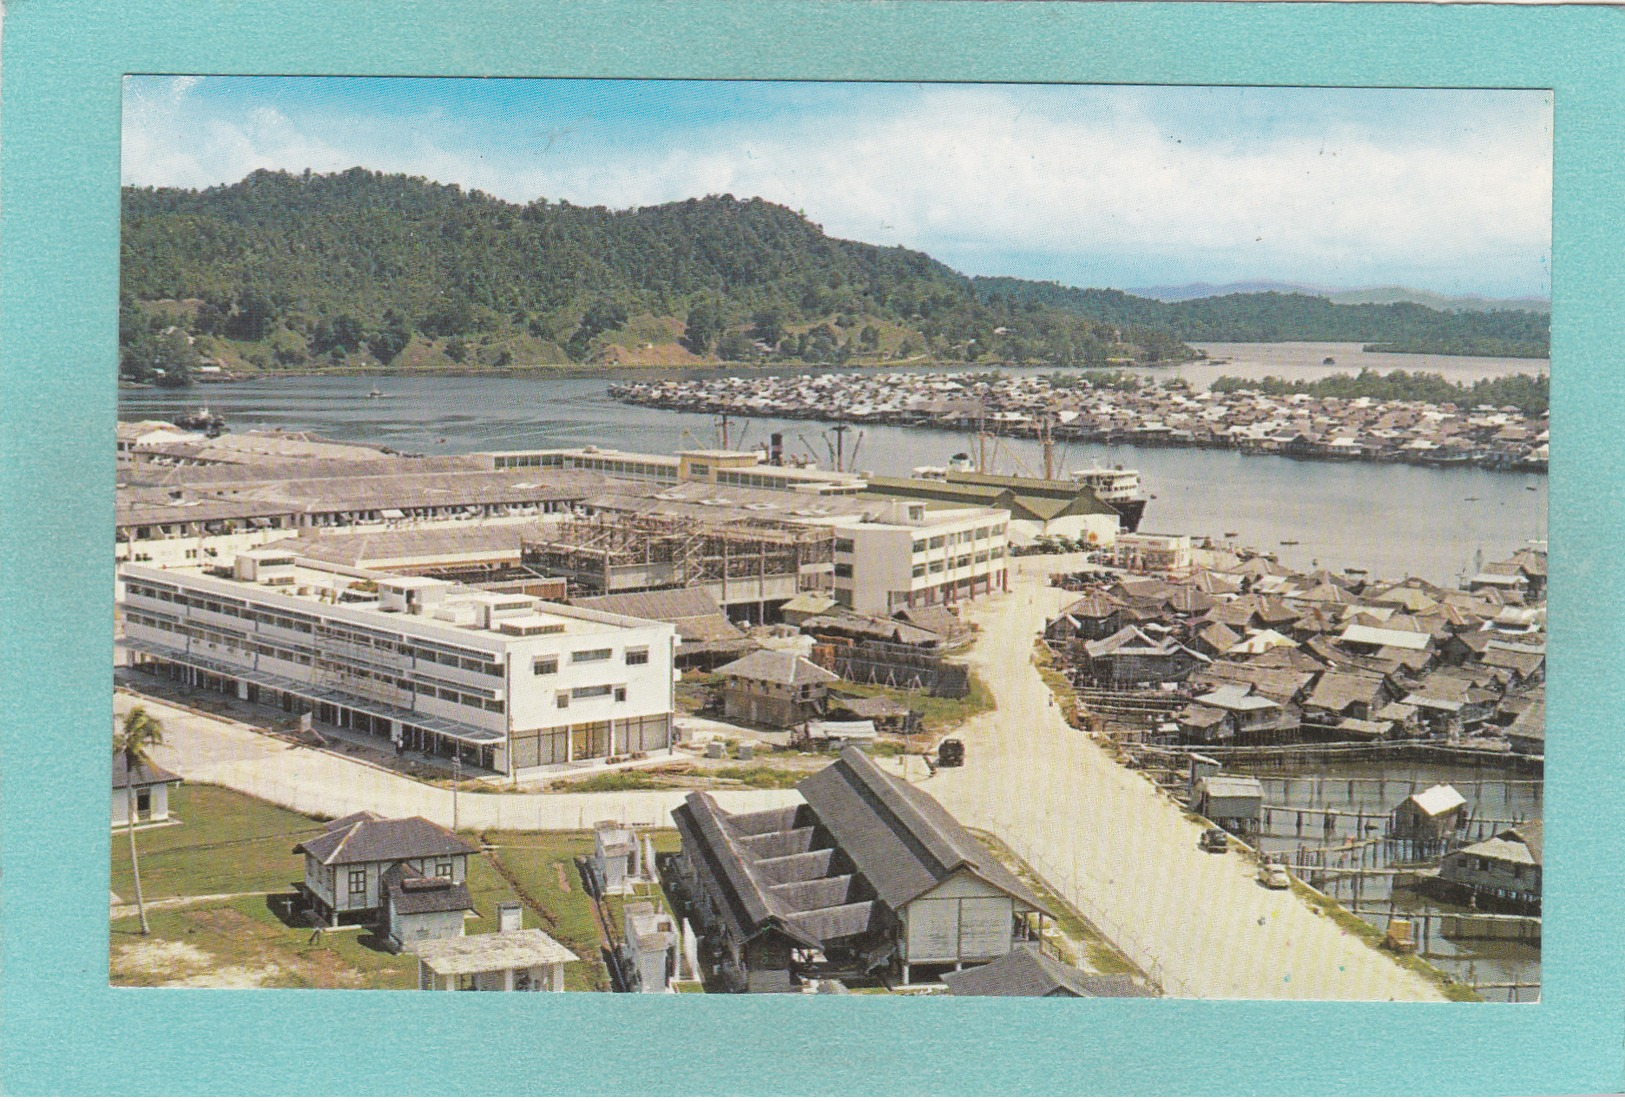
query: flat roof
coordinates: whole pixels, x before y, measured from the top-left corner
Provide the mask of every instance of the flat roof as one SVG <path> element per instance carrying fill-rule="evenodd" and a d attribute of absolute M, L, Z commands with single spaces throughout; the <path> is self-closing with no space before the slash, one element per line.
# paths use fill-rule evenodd
<path fill-rule="evenodd" d="M 347 622 L 376 631 L 408 633 L 428 639 L 440 638 L 449 645 L 467 645 L 491 654 L 500 650 L 491 643 L 512 641 L 519 637 L 500 630 L 501 619 L 493 629 L 437 617 L 435 610 L 463 607 L 473 612 L 475 605 L 518 600 L 513 594 L 493 593 L 441 580 L 370 573 L 362 570 L 322 568 L 322 564 L 297 560 L 291 585 L 270 585 L 211 575 L 207 567 L 191 564 L 164 569 L 134 564 L 120 565 L 120 578 L 199 590 L 229 598 Z M 564 624 L 564 634 L 594 634 L 606 628 L 672 627 L 659 621 L 534 599 L 532 613 Z M 442 600 L 419 612 L 385 611 L 376 598 L 333 602 L 322 597 L 335 591 L 362 592 L 368 583 L 381 589 L 421 587 L 448 590 Z M 301 587 L 310 590 L 303 596 L 296 591 Z"/>
<path fill-rule="evenodd" d="M 460 975 L 550 964 L 560 964 L 579 961 L 579 956 L 539 929 L 523 929 L 511 931 L 432 939 L 418 943 L 417 954 L 423 964 L 438 975 Z"/>

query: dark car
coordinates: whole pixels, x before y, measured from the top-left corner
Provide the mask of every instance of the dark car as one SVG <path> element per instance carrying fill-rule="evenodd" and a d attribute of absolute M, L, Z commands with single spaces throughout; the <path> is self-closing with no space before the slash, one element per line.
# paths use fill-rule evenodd
<path fill-rule="evenodd" d="M 1218 853 L 1227 852 L 1229 839 L 1225 830 L 1218 828 L 1210 828 L 1203 831 L 1200 842 L 1200 846 L 1204 851 Z"/>
<path fill-rule="evenodd" d="M 938 767 L 958 767 L 963 765 L 965 752 L 963 744 L 960 740 L 951 738 L 942 740 L 938 747 Z"/>

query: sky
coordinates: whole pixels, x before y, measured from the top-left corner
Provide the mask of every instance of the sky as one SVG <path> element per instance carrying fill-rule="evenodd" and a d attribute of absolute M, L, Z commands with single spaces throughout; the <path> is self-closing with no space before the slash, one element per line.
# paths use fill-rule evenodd
<path fill-rule="evenodd" d="M 1547 296 L 1550 289 L 1552 101 L 1545 91 L 577 80 L 140 76 L 125 81 L 122 177 L 126 184 L 199 188 L 234 182 L 256 169 L 339 171 L 356 165 L 476 188 L 516 203 L 544 199 L 623 209 L 712 194 L 763 197 L 802 212 L 834 236 L 922 250 L 963 272 L 1122 288 L 1266 280 L 1328 288 L 1399 285 L 1451 294 Z"/>

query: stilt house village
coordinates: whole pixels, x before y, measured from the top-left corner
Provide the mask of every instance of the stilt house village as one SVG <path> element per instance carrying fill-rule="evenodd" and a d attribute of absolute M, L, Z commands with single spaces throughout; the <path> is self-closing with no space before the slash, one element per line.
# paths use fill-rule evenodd
<path fill-rule="evenodd" d="M 1512 548 L 1460 584 L 1288 568 L 1278 558 L 1203 535 L 1138 530 L 1147 504 L 1133 471 L 1093 470 L 1046 478 L 989 475 L 964 462 L 896 478 L 787 460 L 777 436 L 759 450 L 710 448 L 665 455 L 585 447 L 420 456 L 278 430 L 206 434 L 151 420 L 119 426 L 114 814 L 112 979 L 131 985 L 370 986 L 442 990 L 1112 997 L 1257 995 L 1257 977 L 1218 970 L 1178 932 L 1157 926 L 1149 874 L 1208 900 L 1202 921 L 1244 938 L 1297 937 L 1325 957 L 1302 997 L 1529 997 L 1535 978 L 1437 965 L 1437 936 L 1538 944 L 1546 560 L 1544 543 Z M 1105 784 L 1092 799 L 1051 786 Z"/>

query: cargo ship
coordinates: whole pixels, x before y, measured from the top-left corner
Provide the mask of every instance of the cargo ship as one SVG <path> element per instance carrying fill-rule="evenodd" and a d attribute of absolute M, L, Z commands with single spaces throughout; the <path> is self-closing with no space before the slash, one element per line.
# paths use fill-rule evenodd
<path fill-rule="evenodd" d="M 1070 479 L 1091 489 L 1102 502 L 1108 504 L 1119 513 L 1123 530 L 1137 532 L 1148 501 L 1141 489 L 1140 476 L 1138 470 L 1126 470 L 1119 465 L 1112 467 L 1097 467 L 1073 470 Z"/>

